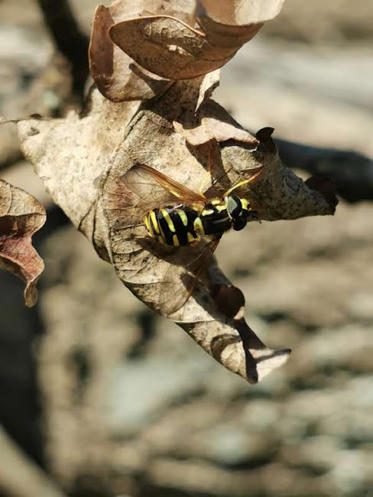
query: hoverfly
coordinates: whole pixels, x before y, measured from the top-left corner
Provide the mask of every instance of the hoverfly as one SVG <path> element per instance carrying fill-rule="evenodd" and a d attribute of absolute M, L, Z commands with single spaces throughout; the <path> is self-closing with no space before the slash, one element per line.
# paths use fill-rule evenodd
<path fill-rule="evenodd" d="M 195 244 L 200 241 L 202 236 L 210 236 L 217 242 L 225 232 L 232 228 L 237 231 L 243 229 L 249 220 L 258 220 L 258 214 L 250 206 L 247 200 L 234 194 L 234 190 L 243 185 L 252 182 L 261 171 L 257 171 L 250 178 L 238 183 L 225 192 L 222 197 L 208 199 L 204 194 L 195 192 L 147 165 L 137 165 L 134 172 L 139 172 L 143 175 L 147 175 L 155 180 L 167 191 L 177 199 L 179 203 L 149 210 L 144 217 L 144 224 L 150 237 L 154 238 L 160 243 L 175 247 Z"/>
<path fill-rule="evenodd" d="M 254 181 L 263 168 L 256 168 L 248 178 L 235 184 L 219 197 L 193 191 L 157 170 L 144 164 L 136 164 L 124 175 L 120 177 L 120 182 L 125 188 L 125 201 L 120 203 L 126 211 L 126 223 L 124 228 L 142 227 L 146 233 L 145 241 L 161 248 L 172 249 L 173 254 L 177 251 L 184 251 L 185 261 L 182 265 L 186 272 L 193 276 L 182 286 L 180 280 L 175 281 L 175 266 L 171 265 L 163 279 L 163 283 L 172 282 L 169 292 L 164 289 L 160 292 L 165 304 L 167 299 L 167 314 L 171 314 L 179 309 L 187 302 L 193 291 L 195 285 L 202 273 L 208 266 L 222 236 L 227 231 L 231 229 L 238 231 L 244 228 L 249 221 L 258 220 L 258 213 L 252 208 L 247 200 L 235 193 L 237 189 Z M 163 311 L 166 305 L 161 305 Z"/>

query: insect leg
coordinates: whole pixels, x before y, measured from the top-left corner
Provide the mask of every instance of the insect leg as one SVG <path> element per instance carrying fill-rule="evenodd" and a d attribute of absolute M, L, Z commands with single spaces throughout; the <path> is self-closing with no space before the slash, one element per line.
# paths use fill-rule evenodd
<path fill-rule="evenodd" d="M 255 180 L 260 174 L 262 170 L 262 166 L 259 167 L 261 168 L 256 168 L 254 174 L 247 179 L 241 181 L 235 184 L 223 194 L 224 197 L 230 195 L 235 189 L 240 187 L 246 184 L 248 184 Z"/>

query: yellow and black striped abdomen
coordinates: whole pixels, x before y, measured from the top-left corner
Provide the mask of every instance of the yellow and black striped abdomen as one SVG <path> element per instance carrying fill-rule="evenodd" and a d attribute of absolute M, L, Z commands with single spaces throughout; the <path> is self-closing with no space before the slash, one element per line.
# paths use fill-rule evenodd
<path fill-rule="evenodd" d="M 200 213 L 196 210 L 184 205 L 176 207 L 168 207 L 152 210 L 147 213 L 144 218 L 144 223 L 150 236 L 156 239 L 160 242 L 170 246 L 184 246 L 198 241 L 203 233 L 202 224 L 198 222 Z"/>

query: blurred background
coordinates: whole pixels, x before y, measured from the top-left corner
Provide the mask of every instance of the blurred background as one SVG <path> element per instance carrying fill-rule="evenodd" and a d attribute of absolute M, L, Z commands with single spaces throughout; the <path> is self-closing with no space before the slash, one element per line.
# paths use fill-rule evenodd
<path fill-rule="evenodd" d="M 254 132 L 264 126 L 273 126 L 283 160 L 305 177 L 316 171 L 333 177 L 341 198 L 335 216 L 250 225 L 244 232 L 226 234 L 217 252 L 221 266 L 246 295 L 248 322 L 266 344 L 272 348 L 292 347 L 290 362 L 253 387 L 212 360 L 174 324 L 151 313 L 122 286 L 109 265 L 98 259 L 89 243 L 71 227 L 61 211 L 53 205 L 18 148 L 14 126 L 0 127 L 0 171 L 3 178 L 35 195 L 48 209 L 48 223 L 34 238 L 47 267 L 40 281 L 40 298 L 36 309 L 26 309 L 23 304 L 23 285 L 10 274 L 0 272 L 0 463 L 0 497 L 52 497 L 64 495 L 74 497 L 373 497 L 373 387 L 372 382 L 373 332 L 373 123 L 372 0 L 287 1 L 279 17 L 266 25 L 223 70 L 221 86 L 214 96 L 243 125 Z M 0 114 L 12 119 L 34 113 L 58 116 L 77 103 L 71 96 L 72 79 L 66 61 L 56 53 L 38 2 L 27 0 L 0 0 Z M 75 0 L 70 2 L 83 35 L 88 36 L 95 0 Z M 14 441 L 23 451 L 15 454 Z"/>

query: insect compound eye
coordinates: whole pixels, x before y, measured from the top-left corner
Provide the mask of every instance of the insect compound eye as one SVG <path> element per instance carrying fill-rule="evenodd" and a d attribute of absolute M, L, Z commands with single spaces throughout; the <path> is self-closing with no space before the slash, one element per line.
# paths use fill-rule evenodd
<path fill-rule="evenodd" d="M 235 195 L 229 195 L 229 196 L 225 198 L 227 210 L 229 217 L 234 220 L 238 218 L 240 215 L 242 211 L 242 207 L 241 200 Z"/>
<path fill-rule="evenodd" d="M 234 220 L 232 224 L 233 229 L 236 231 L 242 230 L 246 225 L 247 223 L 247 215 L 241 215 L 235 219 Z"/>

